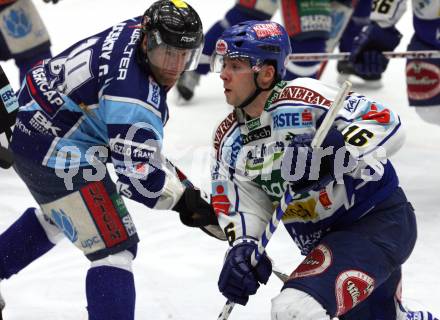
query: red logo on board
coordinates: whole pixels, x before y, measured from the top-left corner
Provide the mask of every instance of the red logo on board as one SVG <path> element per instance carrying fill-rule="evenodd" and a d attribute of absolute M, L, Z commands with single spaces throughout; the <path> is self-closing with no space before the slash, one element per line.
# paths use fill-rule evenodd
<path fill-rule="evenodd" d="M 437 65 L 425 62 L 415 61 L 411 61 L 406 68 L 407 84 L 408 98 L 415 100 L 424 100 L 432 98 L 440 93 L 440 69 Z"/>

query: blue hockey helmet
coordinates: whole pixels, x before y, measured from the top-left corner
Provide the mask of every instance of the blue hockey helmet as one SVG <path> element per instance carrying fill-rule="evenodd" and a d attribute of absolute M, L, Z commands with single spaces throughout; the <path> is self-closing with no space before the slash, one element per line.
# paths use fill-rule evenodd
<path fill-rule="evenodd" d="M 280 24 L 270 21 L 264 21 L 250 20 L 235 25 L 225 30 L 216 43 L 215 51 L 212 57 L 211 64 L 211 71 L 216 72 L 220 72 L 223 66 L 223 60 L 225 57 L 234 58 L 242 58 L 249 59 L 252 68 L 257 71 L 259 66 L 265 63 L 274 62 L 278 81 L 284 77 L 286 72 L 285 61 L 286 57 L 291 53 L 291 49 L 289 37 L 285 29 Z"/>

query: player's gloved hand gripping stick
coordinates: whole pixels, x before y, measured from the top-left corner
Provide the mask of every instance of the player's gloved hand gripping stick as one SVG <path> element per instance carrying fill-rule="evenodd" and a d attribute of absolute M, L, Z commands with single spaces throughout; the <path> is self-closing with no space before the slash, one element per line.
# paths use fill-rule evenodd
<path fill-rule="evenodd" d="M 279 223 L 286 210 L 288 205 L 294 198 L 289 186 L 282 198 L 279 204 L 273 213 L 271 221 L 269 222 L 258 243 L 258 248 L 251 254 L 251 262 L 252 266 L 256 266 L 261 258 L 270 239 L 278 226 Z M 322 143 L 332 125 L 337 114 L 342 107 L 346 96 L 347 96 L 351 87 L 351 82 L 345 81 L 338 92 L 321 125 L 317 130 L 311 143 L 311 147 L 314 148 L 321 146 Z M 224 306 L 217 320 L 227 320 L 235 305 L 235 303 L 228 300 Z"/>

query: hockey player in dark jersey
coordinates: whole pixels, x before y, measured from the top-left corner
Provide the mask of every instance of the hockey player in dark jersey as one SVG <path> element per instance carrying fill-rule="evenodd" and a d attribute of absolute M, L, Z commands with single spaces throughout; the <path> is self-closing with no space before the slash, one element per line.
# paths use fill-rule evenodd
<path fill-rule="evenodd" d="M 248 21 L 227 29 L 218 40 L 212 62 L 212 70 L 220 73 L 227 103 L 234 106 L 234 110 L 219 126 L 214 136 L 214 160 L 212 170 L 212 202 L 230 244 L 218 281 L 219 290 L 230 301 L 244 305 L 260 285 L 267 282 L 273 266 L 265 253 L 254 268 L 251 263 L 251 255 L 271 218 L 273 210 L 287 190 L 293 190 L 294 196 L 282 218 L 286 230 L 306 258 L 300 265 L 293 268 L 279 295 L 272 300 L 272 320 L 329 320 L 334 317 L 346 320 L 397 320 L 434 319 L 431 313 L 406 311 L 399 300 L 400 295 L 401 267 L 413 250 L 417 235 L 415 213 L 399 184 L 399 179 L 388 157 L 396 152 L 403 144 L 402 126 L 399 116 L 382 103 L 354 92 L 345 97 L 343 104 L 320 148 L 312 149 L 310 143 L 336 95 L 337 89 L 312 78 L 300 78 L 290 81 L 281 81 L 286 71 L 284 61 L 290 50 L 288 36 L 283 27 L 274 22 Z"/>
<path fill-rule="evenodd" d="M 399 43 L 402 35 L 395 26 L 405 11 L 407 4 L 407 0 L 398 0 L 396 1 L 375 1 L 372 9 L 371 20 L 368 26 L 364 28 L 354 42 L 350 59 L 357 73 L 369 77 L 379 78 L 386 69 L 389 61 L 383 56 L 382 51 L 393 51 Z M 416 58 L 418 59 L 407 59 L 406 70 L 407 94 L 409 105 L 414 107 L 421 118 L 429 123 L 440 125 L 440 59 L 432 59 Z M 412 7 L 414 32 L 407 48 L 409 51 L 428 50 L 440 50 L 440 0 L 425 1 L 421 0 L 412 0 Z"/>
<path fill-rule="evenodd" d="M 210 205 L 201 198 L 198 191 L 185 187 L 180 176 L 161 154 L 163 127 L 168 119 L 167 92 L 175 83 L 183 71 L 195 68 L 201 53 L 203 42 L 202 24 L 197 12 L 182 0 L 159 0 L 152 4 L 142 16 L 125 21 L 75 44 L 52 59 L 43 61 L 28 71 L 18 95 L 20 107 L 12 136 L 11 147 L 15 160 L 14 168 L 25 183 L 40 207 L 27 209 L 0 237 L 0 280 L 8 279 L 47 252 L 63 237 L 67 237 L 92 262 L 85 281 L 89 319 L 115 320 L 134 319 L 135 305 L 135 288 L 131 265 L 136 255 L 138 235 L 121 195 L 139 202 L 153 209 L 174 209 L 180 212 L 182 220 L 186 225 L 199 226 L 217 221 Z M 106 167 L 107 162 L 113 164 L 118 178 L 116 183 L 112 182 Z"/>

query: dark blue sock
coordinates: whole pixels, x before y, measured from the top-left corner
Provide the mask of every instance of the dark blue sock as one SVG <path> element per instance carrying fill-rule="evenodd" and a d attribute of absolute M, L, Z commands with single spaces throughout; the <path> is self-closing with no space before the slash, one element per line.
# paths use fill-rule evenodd
<path fill-rule="evenodd" d="M 0 279 L 5 279 L 17 273 L 29 264 L 47 252 L 54 246 L 49 240 L 43 228 L 35 215 L 35 208 L 28 208 L 17 221 L 16 221 L 5 231 L 0 236 Z"/>
<path fill-rule="evenodd" d="M 86 280 L 86 293 L 87 295 L 89 320 L 134 320 L 135 298 L 135 291 L 134 278 L 132 273 L 123 269 L 107 266 L 101 266 L 89 269 Z"/>

